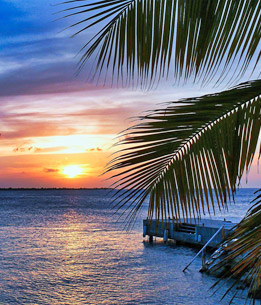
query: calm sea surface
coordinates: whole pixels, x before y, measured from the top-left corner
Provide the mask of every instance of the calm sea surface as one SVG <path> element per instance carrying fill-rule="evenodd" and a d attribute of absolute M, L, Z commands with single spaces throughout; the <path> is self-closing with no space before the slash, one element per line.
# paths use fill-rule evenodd
<path fill-rule="evenodd" d="M 182 269 L 190 261 L 197 251 L 186 247 L 170 245 L 165 245 L 160 241 L 150 244 L 142 239 L 142 219 L 145 213 L 139 217 L 133 231 L 128 234 L 122 230 L 111 210 L 106 190 L 62 190 L 46 191 L 0 191 L 0 304 L 132 304 L 177 304 L 205 305 L 228 304 L 228 299 L 220 301 L 222 295 L 229 283 L 224 282 L 223 289 L 214 295 L 209 289 L 216 279 L 198 272 L 201 265 L 201 259 L 196 260 L 187 272 L 183 274 Z M 230 212 L 217 216 L 235 221 L 241 218 L 249 207 L 250 200 L 254 198 L 253 189 L 242 189 L 236 197 L 236 204 L 230 205 Z M 244 304 L 243 299 L 237 298 L 233 304 Z"/>

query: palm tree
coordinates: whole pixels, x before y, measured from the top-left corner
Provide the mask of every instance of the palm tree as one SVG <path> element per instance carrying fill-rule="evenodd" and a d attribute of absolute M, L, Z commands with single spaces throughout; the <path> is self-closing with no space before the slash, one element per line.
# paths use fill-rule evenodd
<path fill-rule="evenodd" d="M 234 229 L 226 239 L 226 240 L 216 252 L 208 263 L 204 267 L 208 273 L 217 274 L 221 279 L 213 287 L 217 286 L 225 277 L 232 278 L 232 277 L 236 279 L 230 289 L 237 285 L 242 287 L 242 284 L 248 286 L 248 295 L 253 297 L 253 304 L 255 298 L 261 298 L 260 280 L 261 278 L 261 247 L 260 243 L 261 237 L 261 188 L 258 193 L 260 194 L 252 201 L 255 202 L 244 218 Z M 236 296 L 239 290 L 236 290 L 232 299 Z"/>
<path fill-rule="evenodd" d="M 133 223 L 146 198 L 149 197 L 148 221 L 154 217 L 166 221 L 169 217 L 178 219 L 199 216 L 205 212 L 205 201 L 208 210 L 225 207 L 228 201 L 234 194 L 244 172 L 249 170 L 257 147 L 260 131 L 261 79 L 243 83 L 219 93 L 170 102 L 164 109 L 158 109 L 140 118 L 141 122 L 129 129 L 123 132 L 123 139 L 117 143 L 124 146 L 109 164 L 106 171 L 114 172 L 113 177 L 118 179 L 114 186 L 117 190 L 114 197 L 117 208 L 128 212 L 126 218 L 129 224 Z M 93 27 L 98 28 L 97 32 L 83 47 L 79 67 L 80 71 L 90 58 L 94 57 L 94 66 L 89 75 L 93 77 L 115 80 L 123 86 L 138 85 L 148 88 L 156 85 L 161 78 L 171 78 L 185 82 L 189 79 L 202 84 L 236 84 L 244 75 L 257 70 L 261 57 L 260 45 L 261 31 L 261 0 L 255 0 L 103 0 L 71 0 L 63 3 L 68 6 L 63 10 L 65 17 L 81 15 L 81 19 L 71 26 L 77 28 L 75 36 Z M 251 234 L 249 238 L 243 240 L 244 246 L 249 251 L 254 243 L 260 253 L 260 240 Z M 254 218 L 254 227 L 260 229 L 260 218 Z M 260 281 L 257 276 L 256 285 L 260 288 Z M 257 264 L 260 271 L 260 259 Z"/>

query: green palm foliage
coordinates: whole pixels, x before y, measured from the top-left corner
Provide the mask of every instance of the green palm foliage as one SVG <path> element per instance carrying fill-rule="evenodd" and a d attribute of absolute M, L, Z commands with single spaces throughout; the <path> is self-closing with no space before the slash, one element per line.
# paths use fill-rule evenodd
<path fill-rule="evenodd" d="M 249 170 L 259 142 L 260 130 L 261 80 L 243 83 L 229 90 L 214 94 L 171 102 L 164 108 L 155 110 L 139 118 L 141 122 L 122 133 L 122 140 L 117 144 L 124 146 L 108 165 L 107 172 L 111 172 L 116 181 L 113 185 L 116 190 L 114 194 L 115 206 L 123 212 L 128 211 L 126 218 L 127 224 L 133 223 L 146 198 L 149 197 L 148 220 L 154 218 L 163 220 L 197 217 L 217 208 L 222 209 L 233 196 L 244 172 Z M 80 17 L 79 21 L 70 26 L 76 29 L 74 36 L 95 29 L 96 33 L 83 47 L 79 67 L 80 71 L 88 60 L 93 56 L 94 64 L 90 74 L 93 78 L 101 76 L 106 70 L 105 78 L 115 79 L 124 86 L 139 84 L 144 87 L 149 87 L 172 74 L 173 80 L 184 80 L 191 79 L 205 84 L 215 81 L 218 85 L 226 79 L 227 83 L 236 82 L 247 72 L 254 72 L 261 60 L 260 42 L 261 38 L 261 0 L 73 0 L 64 2 L 63 17 Z M 235 255 L 241 251 L 248 254 L 232 270 L 239 275 L 249 267 L 247 276 L 251 281 L 251 291 L 260 286 L 260 206 L 255 206 L 237 228 L 234 237 L 228 242 Z M 240 247 L 234 242 L 234 238 L 238 238 Z"/>
<path fill-rule="evenodd" d="M 222 271 L 222 279 L 226 277 L 237 279 L 228 291 L 232 289 L 235 285 L 241 288 L 242 284 L 248 286 L 248 295 L 253 298 L 249 300 L 251 304 L 255 303 L 255 298 L 261 298 L 261 221 L 261 189 L 259 189 L 260 194 L 256 198 L 252 207 L 242 221 L 239 223 L 221 246 L 222 250 L 216 255 L 208 268 L 208 272 L 213 273 Z M 240 293 L 237 289 L 231 301 Z M 215 284 L 214 287 L 220 283 L 220 281 Z"/>
<path fill-rule="evenodd" d="M 62 12 L 65 17 L 79 16 L 80 20 L 72 25 L 76 30 L 77 35 L 94 27 L 97 32 L 83 47 L 80 63 L 80 69 L 91 56 L 95 56 L 96 64 L 90 75 L 100 74 L 103 69 L 111 68 L 112 76 L 121 81 L 123 86 L 138 83 L 145 86 L 149 85 L 159 78 L 168 76 L 170 69 L 172 69 L 174 79 L 186 79 L 192 76 L 205 83 L 210 80 L 219 72 L 218 83 L 224 79 L 229 71 L 233 70 L 232 79 L 234 80 L 243 75 L 251 63 L 255 70 L 261 56 L 261 52 L 259 47 L 261 28 L 261 0 L 212 0 L 103 0 L 74 0 L 62 3 L 68 6 Z"/>
<path fill-rule="evenodd" d="M 258 142 L 260 132 L 261 110 L 261 80 L 244 83 L 224 92 L 169 103 L 165 109 L 158 109 L 140 118 L 142 122 L 125 131 L 122 135 L 123 139 L 118 144 L 125 147 L 111 162 L 108 166 L 108 171 L 118 171 L 113 177 L 118 179 L 114 186 L 118 191 L 114 194 L 117 208 L 125 210 L 130 209 L 126 219 L 131 223 L 147 197 L 149 196 L 148 220 L 154 217 L 165 221 L 169 218 L 176 219 L 200 216 L 206 212 L 204 202 L 206 202 L 207 211 L 214 210 L 216 203 L 220 210 L 235 192 L 244 170 L 249 170 Z"/>

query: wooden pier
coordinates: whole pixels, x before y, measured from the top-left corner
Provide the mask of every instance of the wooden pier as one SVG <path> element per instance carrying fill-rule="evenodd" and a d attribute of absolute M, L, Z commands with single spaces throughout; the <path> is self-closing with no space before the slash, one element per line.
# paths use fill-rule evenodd
<path fill-rule="evenodd" d="M 178 221 L 174 221 L 174 222 L 170 219 L 167 223 L 160 221 L 151 220 L 150 224 L 147 220 L 143 220 L 143 236 L 149 236 L 150 241 L 153 241 L 153 237 L 159 237 L 163 238 L 165 242 L 169 239 L 174 240 L 179 243 L 183 243 L 192 245 L 197 246 L 204 246 L 213 236 L 219 229 L 220 231 L 211 241 L 208 245 L 209 247 L 216 248 L 228 233 L 231 228 L 237 224 L 225 220 L 223 221 L 219 220 L 205 219 L 197 220 L 199 219 L 190 219 Z"/>

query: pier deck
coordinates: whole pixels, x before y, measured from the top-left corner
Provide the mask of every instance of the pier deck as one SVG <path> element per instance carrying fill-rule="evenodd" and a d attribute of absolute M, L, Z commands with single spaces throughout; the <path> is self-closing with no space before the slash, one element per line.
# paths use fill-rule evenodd
<path fill-rule="evenodd" d="M 228 233 L 231 228 L 236 225 L 236 224 L 229 221 L 225 221 L 209 219 L 200 219 L 202 220 L 194 219 L 189 219 L 185 220 L 181 220 L 180 222 L 170 220 L 166 223 L 159 221 L 152 220 L 150 225 L 147 220 L 143 220 L 143 236 L 149 236 L 151 241 L 155 237 L 162 237 L 166 241 L 169 239 L 175 240 L 177 242 L 185 243 L 197 246 L 201 246 L 205 245 L 214 234 L 223 226 L 223 228 L 221 231 L 209 244 L 210 247 L 215 248 L 223 239 Z"/>

